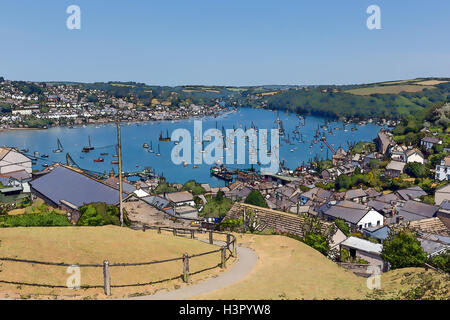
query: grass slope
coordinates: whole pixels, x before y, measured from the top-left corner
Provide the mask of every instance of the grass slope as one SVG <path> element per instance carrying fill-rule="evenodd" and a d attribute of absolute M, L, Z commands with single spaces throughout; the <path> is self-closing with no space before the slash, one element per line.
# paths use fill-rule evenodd
<path fill-rule="evenodd" d="M 145 232 L 112 226 L 102 227 L 82 227 L 14 228 L 0 229 L 0 256 L 42 261 L 90 264 L 102 264 L 104 260 L 109 260 L 110 264 L 117 263 L 131 263 L 166 259 L 181 257 L 183 253 L 193 254 L 213 250 L 217 247 L 198 241 L 175 237 L 170 233 L 158 234 L 154 231 L 149 230 Z M 66 272 L 66 267 L 35 265 L 13 262 L 2 261 L 0 267 L 0 280 L 24 282 L 45 283 L 56 285 L 65 285 L 69 276 Z M 111 267 L 111 280 L 113 285 L 123 284 L 144 283 L 182 275 L 182 261 L 176 261 L 167 263 L 132 267 Z M 56 289 L 14 285 L 0 283 L 0 297 L 36 297 L 33 295 L 43 295 L 47 297 L 64 296 L 72 298 L 104 298 L 103 289 L 99 288 L 74 290 L 68 289 Z M 123 297 L 132 294 L 149 294 L 162 289 L 172 289 L 184 285 L 179 279 L 156 285 L 140 287 L 112 288 L 112 294 L 116 297 Z M 81 268 L 81 285 L 103 285 L 103 268 Z M 220 252 L 195 258 L 190 260 L 190 271 L 194 272 L 220 263 Z M 218 273 L 218 269 L 191 277 L 193 281 Z"/>
<path fill-rule="evenodd" d="M 306 299 L 363 299 L 367 293 L 366 284 L 366 279 L 355 275 L 351 272 L 340 267 L 312 248 L 296 240 L 281 236 L 243 235 L 238 233 L 237 238 L 239 243 L 253 249 L 257 252 L 259 259 L 254 269 L 246 279 L 222 289 L 197 297 L 199 299 Z"/>

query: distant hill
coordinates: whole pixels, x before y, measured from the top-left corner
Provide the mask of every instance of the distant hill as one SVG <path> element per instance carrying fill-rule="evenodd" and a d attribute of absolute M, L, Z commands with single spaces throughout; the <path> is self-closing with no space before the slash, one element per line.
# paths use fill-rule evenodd
<path fill-rule="evenodd" d="M 69 84 L 94 89 L 104 90 L 118 98 L 126 98 L 133 102 L 139 102 L 145 105 L 150 105 L 153 98 L 162 101 L 170 101 L 174 107 L 181 103 L 212 104 L 218 101 L 222 101 L 231 106 L 289 110 L 297 113 L 317 115 L 332 118 L 342 117 L 363 119 L 376 118 L 403 119 L 410 115 L 416 115 L 422 113 L 424 109 L 442 101 L 450 100 L 450 78 L 418 78 L 407 80 L 398 80 L 364 84 L 340 85 L 267 85 L 238 87 L 230 86 L 187 85 L 174 87 L 149 85 L 144 83 L 115 81 L 90 83 L 50 82 L 54 84 Z"/>

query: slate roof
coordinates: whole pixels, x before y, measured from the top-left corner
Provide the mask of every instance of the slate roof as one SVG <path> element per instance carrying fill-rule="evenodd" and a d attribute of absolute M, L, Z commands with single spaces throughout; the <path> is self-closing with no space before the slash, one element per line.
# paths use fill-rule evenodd
<path fill-rule="evenodd" d="M 403 172 L 404 166 L 405 168 L 406 163 L 398 161 L 391 160 L 386 167 L 386 170 L 392 170 L 399 171 Z"/>
<path fill-rule="evenodd" d="M 394 193 L 388 193 L 390 194 L 385 194 L 380 196 L 380 197 L 374 199 L 374 200 L 382 202 L 389 203 L 389 204 L 393 201 L 398 201 L 399 199 L 398 195 L 397 195 Z"/>
<path fill-rule="evenodd" d="M 383 241 L 387 238 L 390 230 L 391 230 L 389 226 L 380 226 L 382 227 L 368 228 L 363 229 L 363 231 L 364 235 L 369 236 L 376 239 Z"/>
<path fill-rule="evenodd" d="M 439 139 L 438 139 L 434 137 L 427 137 L 429 136 L 425 137 L 422 140 L 422 141 L 431 143 L 435 144 L 439 142 Z"/>
<path fill-rule="evenodd" d="M 354 224 L 357 224 L 371 209 L 363 205 L 358 204 L 351 201 L 344 200 L 338 202 L 334 205 L 330 206 L 326 204 L 320 208 L 324 214 L 335 218 L 339 218 Z"/>
<path fill-rule="evenodd" d="M 367 194 L 364 190 L 360 188 L 361 189 L 356 189 L 348 190 L 346 193 L 346 199 L 351 199 L 349 200 L 356 198 L 363 197 L 367 196 Z"/>
<path fill-rule="evenodd" d="M 398 215 L 404 217 L 404 220 L 410 221 L 417 220 L 434 217 L 438 211 L 439 207 L 411 200 L 408 200 L 403 207 L 399 208 Z"/>
<path fill-rule="evenodd" d="M 181 192 L 177 192 L 167 193 L 166 195 L 167 199 L 176 203 L 183 202 L 193 201 L 193 196 L 190 192 L 186 191 L 179 191 Z"/>
<path fill-rule="evenodd" d="M 413 187 L 412 187 L 396 191 L 396 193 L 404 200 L 406 200 L 415 199 L 428 194 L 419 186 L 415 186 Z"/>
<path fill-rule="evenodd" d="M 65 200 L 79 207 L 94 202 L 103 202 L 109 204 L 117 204 L 119 201 L 119 191 L 100 182 L 84 174 L 65 166 L 59 165 L 54 168 L 46 174 L 30 182 L 31 188 L 49 199 L 54 203 L 59 205 L 61 200 Z"/>
<path fill-rule="evenodd" d="M 119 178 L 113 177 L 109 177 L 111 178 L 106 179 L 103 183 L 117 190 L 119 190 Z M 135 186 L 124 181 L 122 181 L 122 187 L 123 192 L 128 193 L 132 193 L 137 190 Z"/>

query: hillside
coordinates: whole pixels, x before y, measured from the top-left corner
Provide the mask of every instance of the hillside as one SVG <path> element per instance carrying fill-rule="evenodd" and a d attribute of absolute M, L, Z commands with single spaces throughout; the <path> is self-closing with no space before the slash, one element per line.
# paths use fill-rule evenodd
<path fill-rule="evenodd" d="M 194 254 L 218 249 L 217 247 L 202 242 L 174 236 L 167 231 L 160 234 L 150 230 L 145 232 L 112 226 L 102 227 L 54 227 L 4 228 L 0 229 L 0 256 L 12 258 L 52 262 L 64 262 L 70 264 L 101 264 L 107 259 L 111 263 L 131 263 L 169 259 L 181 257 L 183 253 Z M 75 299 L 88 298 L 105 298 L 103 291 L 103 268 L 81 267 L 81 285 L 98 285 L 102 287 L 74 290 L 63 288 L 50 288 L 0 283 L 0 298 L 16 297 L 27 298 L 55 298 L 55 297 Z M 0 280 L 30 283 L 41 283 L 65 286 L 68 276 L 67 267 L 0 261 Z M 111 267 L 111 285 L 143 283 L 179 276 L 182 271 L 182 261 L 179 260 L 162 264 L 126 267 Z M 112 295 L 116 298 L 139 294 L 149 294 L 162 289 L 172 289 L 186 285 L 179 279 L 152 285 L 117 288 L 112 288 Z M 212 254 L 190 259 L 190 271 L 193 272 L 219 264 L 220 253 Z M 221 269 L 217 268 L 191 277 L 193 282 L 218 273 Z"/>
<path fill-rule="evenodd" d="M 238 243 L 254 249 L 258 255 L 257 265 L 246 279 L 222 289 L 197 297 L 197 299 L 285 299 L 293 300 L 298 299 L 363 299 L 367 291 L 366 286 L 366 279 L 355 275 L 351 272 L 342 268 L 315 250 L 299 241 L 283 236 L 244 235 L 237 234 Z"/>

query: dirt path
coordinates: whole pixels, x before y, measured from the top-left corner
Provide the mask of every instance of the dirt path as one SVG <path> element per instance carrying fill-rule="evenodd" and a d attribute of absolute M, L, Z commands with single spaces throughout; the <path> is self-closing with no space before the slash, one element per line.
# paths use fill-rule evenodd
<path fill-rule="evenodd" d="M 258 259 L 256 252 L 250 248 L 237 246 L 236 248 L 238 257 L 237 261 L 228 269 L 214 278 L 206 280 L 196 284 L 171 291 L 158 293 L 151 295 L 130 298 L 134 300 L 183 300 L 192 298 L 220 289 L 244 279 L 253 269 Z M 223 245 L 223 242 L 214 242 L 214 244 Z"/>

